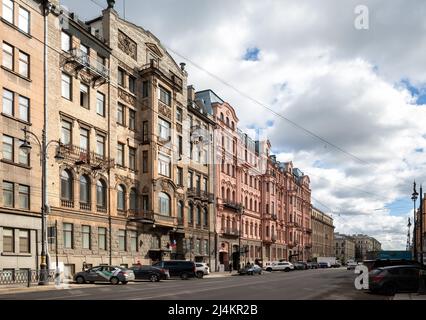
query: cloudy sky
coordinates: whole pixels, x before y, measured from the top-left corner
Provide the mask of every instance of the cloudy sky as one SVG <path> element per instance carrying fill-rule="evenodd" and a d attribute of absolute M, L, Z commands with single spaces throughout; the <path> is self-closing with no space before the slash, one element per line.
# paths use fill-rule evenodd
<path fill-rule="evenodd" d="M 193 83 L 197 90 L 211 88 L 238 111 L 241 129 L 259 129 L 267 134 L 280 161 L 291 161 L 311 178 L 314 205 L 335 217 L 336 231 L 343 233 L 365 233 L 376 237 L 386 249 L 405 249 L 408 217 L 413 215 L 411 196 L 413 180 L 426 183 L 426 114 L 426 2 L 422 0 L 365 0 L 361 1 L 273 0 L 258 1 L 254 0 L 126 0 L 125 18 L 153 32 L 172 53 L 178 62 L 186 62 L 189 75 L 189 83 Z M 106 0 L 61 0 L 63 4 L 86 20 L 99 15 L 102 6 L 106 7 Z M 368 8 L 368 29 L 355 28 L 358 15 L 355 10 L 360 3 Z M 116 9 L 123 16 L 123 1 L 117 0 Z"/>

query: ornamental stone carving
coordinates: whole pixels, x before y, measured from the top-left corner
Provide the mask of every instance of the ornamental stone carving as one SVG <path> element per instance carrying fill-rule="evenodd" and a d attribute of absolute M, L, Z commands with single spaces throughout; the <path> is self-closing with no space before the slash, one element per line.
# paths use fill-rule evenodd
<path fill-rule="evenodd" d="M 120 30 L 118 33 L 118 48 L 131 57 L 135 60 L 137 60 L 137 46 L 136 42 L 135 42 L 124 33 Z"/>
<path fill-rule="evenodd" d="M 169 119 L 171 119 L 171 109 L 168 107 L 160 103 L 159 104 L 159 113 L 164 116 L 168 118 Z"/>
<path fill-rule="evenodd" d="M 131 106 L 136 106 L 136 98 L 134 97 L 130 94 L 123 90 L 124 89 L 119 88 L 118 93 L 119 98 L 128 104 L 133 105 Z"/>

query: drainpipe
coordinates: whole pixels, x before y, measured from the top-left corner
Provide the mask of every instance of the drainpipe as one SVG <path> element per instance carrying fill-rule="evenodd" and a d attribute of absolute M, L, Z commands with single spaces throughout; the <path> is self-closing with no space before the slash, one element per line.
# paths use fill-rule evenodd
<path fill-rule="evenodd" d="M 107 172 L 108 180 L 108 230 L 109 230 L 108 234 L 108 238 L 109 246 L 108 244 L 109 260 L 109 265 L 112 265 L 112 228 L 111 205 L 111 170 L 109 164 L 108 166 Z M 108 79 L 108 139 L 108 159 L 110 162 L 111 156 L 111 88 L 110 79 Z M 109 68 L 109 73 L 111 73 L 111 59 L 112 55 L 110 55 L 108 64 Z"/>

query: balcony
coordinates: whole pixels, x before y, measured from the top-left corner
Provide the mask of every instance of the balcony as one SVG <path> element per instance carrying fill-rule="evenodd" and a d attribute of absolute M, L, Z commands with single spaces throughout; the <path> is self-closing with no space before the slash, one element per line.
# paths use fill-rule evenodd
<path fill-rule="evenodd" d="M 70 208 L 74 208 L 74 201 L 70 200 L 65 200 L 61 199 L 61 206 L 63 207 Z"/>
<path fill-rule="evenodd" d="M 239 232 L 237 228 L 225 228 L 224 230 L 223 228 L 221 232 L 223 236 L 234 237 L 238 238 L 239 236 Z"/>
<path fill-rule="evenodd" d="M 78 48 L 74 48 L 65 54 L 65 62 L 64 67 L 66 66 L 73 69 L 77 72 L 84 71 L 85 75 L 85 78 L 90 77 L 90 79 L 94 84 L 98 86 L 103 84 L 107 82 L 110 76 L 109 69 L 103 64 L 83 51 Z"/>
<path fill-rule="evenodd" d="M 98 170 L 105 170 L 111 168 L 115 166 L 115 161 L 112 159 L 80 147 L 73 145 L 61 145 L 59 148 L 59 152 L 65 157 L 64 161 L 72 163 L 74 165 L 81 166 L 85 166 L 89 168 L 93 171 Z"/>
<path fill-rule="evenodd" d="M 305 243 L 305 248 L 308 249 L 312 248 L 312 244 L 311 243 L 307 243 L 306 245 Z"/>
<path fill-rule="evenodd" d="M 138 211 L 140 212 L 135 212 L 135 214 L 131 216 L 128 217 L 128 220 L 136 222 L 151 224 L 155 223 L 154 222 L 154 215 L 152 211 Z"/>
<path fill-rule="evenodd" d="M 183 82 L 181 78 L 171 72 L 164 69 L 159 65 L 158 61 L 157 61 L 153 59 L 149 62 L 151 63 L 146 64 L 141 67 L 139 72 L 143 76 L 150 74 L 152 74 L 156 75 L 166 81 L 172 87 L 180 92 L 182 92 L 183 88 Z"/>
<path fill-rule="evenodd" d="M 97 212 L 106 213 L 107 212 L 107 208 L 103 206 L 97 206 Z"/>
<path fill-rule="evenodd" d="M 207 201 L 205 202 L 213 203 L 214 199 L 214 194 L 203 190 L 201 190 L 198 188 L 188 188 L 187 191 L 187 196 L 190 198 L 198 199 L 202 201 Z"/>
<path fill-rule="evenodd" d="M 162 215 L 157 213 L 154 213 L 154 224 L 160 226 L 166 227 L 170 227 L 172 228 L 176 226 L 177 224 L 177 218 L 175 217 Z"/>
<path fill-rule="evenodd" d="M 242 210 L 242 205 L 239 203 L 224 199 L 222 199 L 224 207 L 226 207 L 236 211 L 239 212 Z"/>
<path fill-rule="evenodd" d="M 80 202 L 80 210 L 91 211 L 91 204 L 89 203 Z"/>
<path fill-rule="evenodd" d="M 312 233 L 312 229 L 310 228 L 305 228 L 306 233 Z"/>

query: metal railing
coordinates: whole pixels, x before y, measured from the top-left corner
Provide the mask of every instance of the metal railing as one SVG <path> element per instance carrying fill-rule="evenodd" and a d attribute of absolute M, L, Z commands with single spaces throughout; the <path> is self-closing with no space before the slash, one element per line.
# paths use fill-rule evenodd
<path fill-rule="evenodd" d="M 101 76 L 105 78 L 109 78 L 109 69 L 104 65 L 102 63 L 91 57 L 85 52 L 81 50 L 78 48 L 74 48 L 69 51 L 69 52 L 72 57 L 80 64 L 85 67 L 97 73 Z"/>
<path fill-rule="evenodd" d="M 25 285 L 28 287 L 38 284 L 41 275 L 40 271 L 36 270 L 4 270 L 0 272 L 0 285 L 7 285 L 11 286 L 16 285 Z M 45 270 L 47 274 L 45 278 L 50 282 L 54 282 L 55 278 L 55 270 Z"/>

